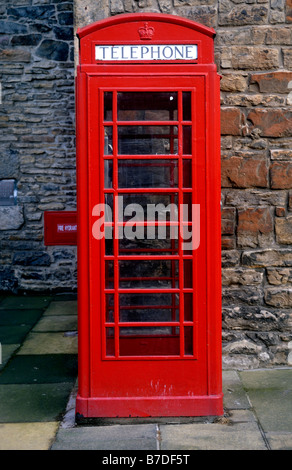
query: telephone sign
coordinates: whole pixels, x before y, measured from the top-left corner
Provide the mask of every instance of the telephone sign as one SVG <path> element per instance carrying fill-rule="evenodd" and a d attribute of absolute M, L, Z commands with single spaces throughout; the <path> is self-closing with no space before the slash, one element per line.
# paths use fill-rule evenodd
<path fill-rule="evenodd" d="M 137 44 L 135 45 L 96 45 L 95 50 L 95 56 L 96 60 L 104 60 L 113 61 L 126 60 L 124 61 L 135 60 L 139 61 L 148 60 L 197 60 L 197 45 L 180 44 L 172 45 L 174 44 L 164 45 L 143 45 Z"/>

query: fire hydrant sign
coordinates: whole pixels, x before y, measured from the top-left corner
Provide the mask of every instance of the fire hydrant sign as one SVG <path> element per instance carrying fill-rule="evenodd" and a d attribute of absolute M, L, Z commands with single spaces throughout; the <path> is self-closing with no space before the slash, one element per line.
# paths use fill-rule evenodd
<path fill-rule="evenodd" d="M 77 245 L 77 211 L 46 211 L 44 214 L 44 242 L 46 246 L 55 245 Z"/>
<path fill-rule="evenodd" d="M 57 224 L 57 232 L 60 233 L 77 232 L 77 224 L 71 225 L 73 224 Z"/>
<path fill-rule="evenodd" d="M 196 44 L 181 44 L 175 45 L 173 44 L 169 45 L 165 44 L 161 45 L 139 45 L 141 44 L 135 45 L 95 45 L 95 59 L 102 61 L 136 61 L 175 60 L 192 61 L 198 59 L 198 48 Z"/>

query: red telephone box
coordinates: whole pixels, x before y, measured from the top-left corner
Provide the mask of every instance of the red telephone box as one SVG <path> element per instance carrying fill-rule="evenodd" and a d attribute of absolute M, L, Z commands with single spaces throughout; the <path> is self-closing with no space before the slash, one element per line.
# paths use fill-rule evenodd
<path fill-rule="evenodd" d="M 79 343 L 79 387 L 76 410 L 77 416 L 90 417 L 200 416 L 222 414 L 221 367 L 221 276 L 220 229 L 220 122 L 219 79 L 214 62 L 213 45 L 214 31 L 192 21 L 170 15 L 146 13 L 115 16 L 78 30 L 80 45 L 80 63 L 77 77 L 78 227 Z"/>

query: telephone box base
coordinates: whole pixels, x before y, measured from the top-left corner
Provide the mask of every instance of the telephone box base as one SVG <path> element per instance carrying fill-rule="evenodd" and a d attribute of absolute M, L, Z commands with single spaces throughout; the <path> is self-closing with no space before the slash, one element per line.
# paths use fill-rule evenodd
<path fill-rule="evenodd" d="M 108 418 L 139 417 L 174 417 L 183 416 L 187 417 L 204 416 L 219 416 L 223 415 L 223 394 L 218 395 L 187 397 L 183 396 L 171 397 L 116 397 L 84 398 L 77 395 L 76 406 L 76 415 L 85 418 Z"/>

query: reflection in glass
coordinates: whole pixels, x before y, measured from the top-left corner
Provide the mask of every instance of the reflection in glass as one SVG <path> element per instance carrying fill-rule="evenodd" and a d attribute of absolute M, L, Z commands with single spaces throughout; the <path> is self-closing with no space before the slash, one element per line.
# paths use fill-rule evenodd
<path fill-rule="evenodd" d="M 110 256 L 112 256 L 114 253 L 113 234 L 113 228 L 109 226 L 105 226 L 104 228 L 105 234 L 105 255 Z"/>
<path fill-rule="evenodd" d="M 191 155 L 192 153 L 192 126 L 183 126 L 183 154 L 186 155 Z"/>
<path fill-rule="evenodd" d="M 113 103 L 112 99 L 113 95 L 112 92 L 105 92 L 104 95 L 104 120 L 107 121 L 112 121 L 112 103 Z"/>
<path fill-rule="evenodd" d="M 115 332 L 114 328 L 106 328 L 106 355 L 109 356 L 114 356 L 115 354 L 114 348 L 115 344 L 114 337 L 115 339 Z"/>
<path fill-rule="evenodd" d="M 184 320 L 187 321 L 193 321 L 193 294 L 191 293 L 184 293 Z"/>
<path fill-rule="evenodd" d="M 118 120 L 123 121 L 163 121 L 176 120 L 178 119 L 177 93 L 175 92 L 123 92 L 118 94 Z"/>
<path fill-rule="evenodd" d="M 140 239 L 136 237 L 128 238 L 130 237 L 125 237 L 119 240 L 119 251 L 120 255 L 167 255 L 178 254 L 178 242 L 177 238 L 174 238 L 177 233 L 172 227 L 166 227 L 166 238 L 162 240 L 159 236 L 160 234 L 158 231 L 159 227 L 155 227 L 154 235 L 154 239 L 147 238 L 147 227 L 143 227 L 143 238 Z M 171 237 L 171 230 L 174 233 Z"/>
<path fill-rule="evenodd" d="M 144 160 L 119 160 L 118 165 L 118 186 L 121 188 L 159 188 L 178 187 L 178 164 L 177 160 L 152 160 L 146 159 Z"/>
<path fill-rule="evenodd" d="M 107 189 L 112 188 L 113 186 L 113 160 L 104 160 L 104 188 Z"/>
<path fill-rule="evenodd" d="M 166 321 L 164 322 L 174 321 L 179 322 L 179 307 L 170 308 L 170 307 L 157 308 L 153 307 L 130 308 L 126 309 L 120 306 L 120 322 L 157 322 Z"/>
<path fill-rule="evenodd" d="M 192 117 L 191 116 L 191 92 L 183 92 L 183 120 L 186 121 L 191 121 Z"/>
<path fill-rule="evenodd" d="M 143 294 L 120 294 L 119 299 L 119 309 L 120 311 L 119 316 L 120 322 L 146 322 L 179 321 L 179 294 L 163 293 L 145 293 Z M 167 329 L 170 333 L 172 330 L 172 326 Z"/>
<path fill-rule="evenodd" d="M 104 155 L 112 155 L 113 153 L 113 131 L 111 126 L 105 126 L 104 129 Z"/>
<path fill-rule="evenodd" d="M 143 309 L 144 307 L 151 308 L 155 307 L 160 308 L 166 309 L 172 307 L 179 307 L 179 293 L 137 293 L 124 293 L 120 295 L 120 307 L 124 307 L 123 311 L 125 312 L 129 308 L 134 308 L 132 307 Z M 123 319 L 124 322 L 128 320 Z"/>
<path fill-rule="evenodd" d="M 183 162 L 183 187 L 186 188 L 192 188 L 192 160 L 190 159 L 184 159 Z"/>
<path fill-rule="evenodd" d="M 106 318 L 106 322 L 113 322 L 114 320 L 114 294 L 106 294 L 105 299 L 105 306 Z"/>
<path fill-rule="evenodd" d="M 118 151 L 119 155 L 178 155 L 178 149 L 177 126 L 141 126 L 118 126 Z"/>
<path fill-rule="evenodd" d="M 114 266 L 113 261 L 109 260 L 106 260 L 105 263 L 105 288 L 108 289 L 113 289 L 114 285 Z"/>
<path fill-rule="evenodd" d="M 114 205 L 113 200 L 114 202 L 114 197 L 112 193 L 105 193 L 104 196 L 105 199 L 104 200 L 105 205 L 104 218 L 105 222 L 112 222 L 114 219 Z"/>
<path fill-rule="evenodd" d="M 183 193 L 183 203 L 184 207 L 182 208 L 183 210 L 182 220 L 185 221 L 191 222 L 192 220 L 192 193 L 190 192 L 187 192 Z"/>
<path fill-rule="evenodd" d="M 193 326 L 185 326 L 184 329 L 184 354 L 187 355 L 193 355 Z"/>
<path fill-rule="evenodd" d="M 164 260 L 126 260 L 124 261 L 119 261 L 119 266 L 120 288 L 178 288 L 178 260 Z"/>
<path fill-rule="evenodd" d="M 125 193 L 120 197 L 121 205 L 123 209 L 123 214 L 119 214 L 119 220 L 127 220 L 135 218 L 133 221 L 152 221 L 154 220 L 163 222 L 166 221 L 170 221 L 174 222 L 178 220 L 178 197 L 177 193 L 166 194 L 166 193 L 155 194 L 151 193 L 141 193 L 137 194 L 129 193 Z"/>
<path fill-rule="evenodd" d="M 192 260 L 188 259 L 183 261 L 184 281 L 184 288 L 192 288 L 193 281 L 192 270 Z"/>

